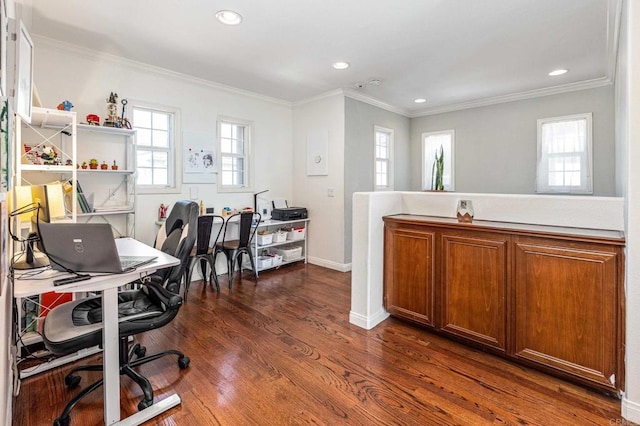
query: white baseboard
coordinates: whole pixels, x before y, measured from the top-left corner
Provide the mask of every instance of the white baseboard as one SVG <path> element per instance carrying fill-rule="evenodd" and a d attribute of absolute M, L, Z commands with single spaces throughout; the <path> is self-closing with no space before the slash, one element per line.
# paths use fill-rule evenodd
<path fill-rule="evenodd" d="M 351 271 L 352 263 L 343 264 L 326 260 L 324 259 L 309 256 L 307 260 L 309 264 L 310 263 L 315 265 L 324 267 L 342 272 L 347 272 Z"/>
<path fill-rule="evenodd" d="M 627 397 L 623 398 L 621 406 L 622 410 L 622 417 L 626 420 L 636 423 L 640 423 L 640 403 L 628 400 Z"/>
<path fill-rule="evenodd" d="M 383 310 L 369 317 L 351 311 L 349 315 L 349 322 L 359 327 L 369 330 L 373 328 L 380 323 L 389 317 L 389 313 Z"/>

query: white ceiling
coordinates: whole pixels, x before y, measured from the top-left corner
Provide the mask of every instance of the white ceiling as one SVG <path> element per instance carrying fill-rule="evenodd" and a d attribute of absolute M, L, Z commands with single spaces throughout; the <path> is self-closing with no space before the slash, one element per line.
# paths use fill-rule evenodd
<path fill-rule="evenodd" d="M 410 116 L 460 107 L 602 84 L 611 82 L 617 43 L 617 21 L 620 0 L 241 0 L 73 0 L 57 1 L 21 0 L 33 4 L 31 33 L 286 101 L 298 102 L 338 89 L 351 89 L 360 95 L 391 106 Z M 216 22 L 215 13 L 222 9 L 233 9 L 243 16 L 242 25 L 230 27 Z M 352 67 L 341 71 L 332 69 L 330 64 L 339 60 L 348 61 Z M 547 73 L 558 68 L 568 68 L 570 73 L 552 79 Z M 358 89 L 354 85 L 378 78 L 383 83 Z M 424 96 L 429 102 L 419 105 L 412 101 Z"/>

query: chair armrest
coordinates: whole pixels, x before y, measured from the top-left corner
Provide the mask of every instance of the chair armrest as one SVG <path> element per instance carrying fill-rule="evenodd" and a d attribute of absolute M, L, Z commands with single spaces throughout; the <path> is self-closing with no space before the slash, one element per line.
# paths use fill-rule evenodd
<path fill-rule="evenodd" d="M 182 303 L 182 298 L 178 295 L 168 290 L 158 283 L 153 281 L 143 284 L 147 287 L 149 296 L 150 297 L 165 305 L 170 309 L 178 309 Z"/>

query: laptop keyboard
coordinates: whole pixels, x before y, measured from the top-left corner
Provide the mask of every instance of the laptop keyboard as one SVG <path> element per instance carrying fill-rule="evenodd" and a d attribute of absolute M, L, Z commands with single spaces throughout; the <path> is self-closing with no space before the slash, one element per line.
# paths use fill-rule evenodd
<path fill-rule="evenodd" d="M 149 257 L 127 256 L 121 256 L 120 261 L 123 271 L 137 267 L 151 262 L 157 258 L 155 257 Z"/>

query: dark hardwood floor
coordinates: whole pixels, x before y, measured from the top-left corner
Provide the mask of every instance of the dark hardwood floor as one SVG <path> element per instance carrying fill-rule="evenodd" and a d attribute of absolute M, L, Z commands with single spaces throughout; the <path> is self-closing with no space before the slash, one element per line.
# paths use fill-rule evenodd
<path fill-rule="evenodd" d="M 156 401 L 176 391 L 183 403 L 146 424 L 151 425 L 285 425 L 289 424 L 350 425 L 477 425 L 481 424 L 556 425 L 597 425 L 630 424 L 620 421 L 620 400 L 575 385 L 449 341 L 403 322 L 391 318 L 369 331 L 349 324 L 350 294 L 350 275 L 311 265 L 299 264 L 262 274 L 257 286 L 249 279 L 238 282 L 229 290 L 223 277 L 219 296 L 209 285 L 197 281 L 192 284 L 188 300 L 175 320 L 165 327 L 139 336 L 149 353 L 172 347 L 183 349 L 192 360 L 189 369 L 179 370 L 175 357 L 161 359 L 140 368 L 154 386 Z M 66 390 L 62 380 L 69 366 L 23 380 L 20 394 L 14 401 L 13 413 L 14 425 L 50 425 L 76 389 Z M 102 423 L 102 392 L 100 388 L 73 410 L 71 425 L 92 426 Z M 129 378 L 122 378 L 122 415 L 134 414 L 141 392 Z M 84 372 L 82 385 L 90 382 Z M 99 373 L 90 373 L 89 378 L 99 377 Z"/>

